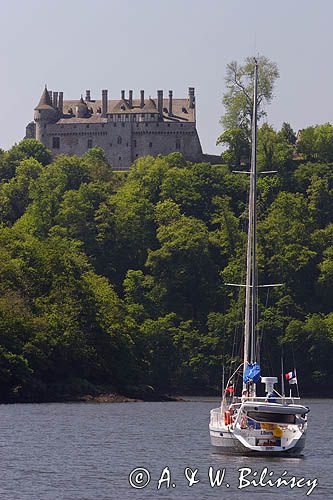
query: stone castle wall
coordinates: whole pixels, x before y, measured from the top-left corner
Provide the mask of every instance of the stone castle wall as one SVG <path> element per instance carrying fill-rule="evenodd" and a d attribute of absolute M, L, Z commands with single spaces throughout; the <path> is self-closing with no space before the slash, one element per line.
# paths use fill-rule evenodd
<path fill-rule="evenodd" d="M 138 157 L 148 155 L 156 156 L 160 154 L 165 155 L 175 151 L 180 151 L 189 161 L 200 161 L 203 157 L 199 138 L 194 123 L 133 122 L 106 122 L 106 123 L 48 124 L 44 132 L 43 142 L 52 152 L 54 156 L 61 154 L 74 155 L 83 155 L 89 148 L 97 146 L 103 148 L 111 165 L 117 168 L 128 168 Z M 56 143 L 53 138 L 59 138 L 59 147 L 53 147 Z"/>

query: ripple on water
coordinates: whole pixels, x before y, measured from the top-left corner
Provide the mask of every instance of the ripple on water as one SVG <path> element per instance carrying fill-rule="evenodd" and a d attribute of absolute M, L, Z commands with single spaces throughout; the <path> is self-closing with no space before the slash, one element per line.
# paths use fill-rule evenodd
<path fill-rule="evenodd" d="M 302 476 L 308 479 L 318 478 L 319 484 L 311 497 L 329 499 L 333 486 L 332 450 L 330 444 L 333 428 L 332 418 L 333 400 L 312 400 L 305 403 L 311 407 L 309 429 L 304 457 L 298 458 L 225 456 L 214 453 L 210 447 L 208 428 L 209 410 L 214 404 L 210 401 L 201 400 L 182 403 L 86 404 L 0 405 L 0 445 L 1 461 L 0 498 L 7 500 L 112 500 L 174 498 L 190 499 L 222 498 L 246 500 L 257 496 L 261 500 L 286 497 L 290 499 L 306 497 L 306 488 L 291 490 L 285 487 L 277 488 L 252 488 L 238 490 L 238 469 L 248 467 L 259 474 L 264 467 L 273 472 L 276 479 L 286 469 L 289 476 Z M 128 475 L 134 467 L 146 467 L 151 473 L 151 483 L 144 490 L 135 490 L 129 486 Z M 211 465 L 216 470 L 226 468 L 226 479 L 230 484 L 230 489 L 224 484 L 220 487 L 211 488 L 208 479 L 208 469 Z M 157 490 L 157 481 L 166 465 L 170 469 L 175 488 Z M 189 488 L 184 475 L 185 466 L 198 470 L 197 477 L 201 482 Z"/>

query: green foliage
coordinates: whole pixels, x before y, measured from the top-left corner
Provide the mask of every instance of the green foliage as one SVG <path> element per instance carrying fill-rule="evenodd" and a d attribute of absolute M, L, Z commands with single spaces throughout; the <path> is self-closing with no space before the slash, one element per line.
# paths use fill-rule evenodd
<path fill-rule="evenodd" d="M 16 169 L 22 160 L 26 160 L 30 158 L 34 159 L 42 165 L 44 166 L 50 163 L 51 159 L 51 153 L 40 142 L 33 139 L 25 139 L 18 144 L 13 146 L 10 150 L 5 152 L 1 151 L 0 158 L 0 181 L 10 179 L 16 174 Z"/>
<path fill-rule="evenodd" d="M 239 127 L 226 130 L 218 137 L 216 145 L 225 145 L 229 147 L 223 154 L 223 159 L 227 164 L 231 165 L 235 165 L 236 167 L 240 167 L 242 160 L 248 163 L 250 156 L 250 143 L 249 130 L 244 127 Z"/>
<path fill-rule="evenodd" d="M 297 139 L 296 135 L 294 131 L 289 123 L 284 122 L 282 125 L 281 129 L 278 133 L 281 140 L 286 142 L 291 145 L 295 145 Z"/>
<path fill-rule="evenodd" d="M 333 162 L 333 126 L 328 123 L 326 124 L 308 127 L 304 129 L 300 132 L 300 136 L 297 142 L 297 150 L 306 160 L 316 160 L 326 162 Z"/>
<path fill-rule="evenodd" d="M 293 147 L 280 133 L 276 133 L 273 128 L 266 123 L 264 123 L 258 132 L 258 151 L 257 155 L 258 163 L 258 169 L 263 171 L 270 170 L 278 170 L 281 174 L 283 170 L 287 170 L 291 162 L 293 154 Z"/>
<path fill-rule="evenodd" d="M 239 65 L 235 60 L 227 65 L 226 84 L 228 90 L 223 97 L 223 102 L 225 109 L 225 113 L 221 120 L 222 125 L 227 129 L 231 129 L 241 127 L 249 128 L 253 110 L 253 95 L 254 59 L 248 56 L 243 65 Z M 263 108 L 263 104 L 269 104 L 273 98 L 273 92 L 275 81 L 279 76 L 279 72 L 276 64 L 264 56 L 259 56 L 258 61 L 258 117 L 259 119 L 266 114 Z"/>
<path fill-rule="evenodd" d="M 229 166 L 187 162 L 179 153 L 157 157 L 138 158 L 127 175 L 114 174 L 101 149 L 93 148 L 80 158 L 60 156 L 51 162 L 48 151 L 35 141 L 24 141 L 7 152 L 0 152 L 0 170 L 3 174 L 0 189 L 0 401 L 42 401 L 70 398 L 105 387 L 121 391 L 129 387 L 151 386 L 158 391 L 210 392 L 219 385 L 222 364 L 239 363 L 244 314 L 244 294 L 225 284 L 244 282 L 247 218 L 248 176 L 232 174 Z M 329 127 L 316 127 L 316 145 L 321 144 L 322 156 L 309 150 L 308 156 L 319 160 L 312 163 L 293 158 L 294 133 L 286 123 L 278 133 L 265 123 L 258 132 L 258 163 L 261 170 L 278 170 L 274 176 L 260 175 L 258 181 L 259 279 L 261 283 L 281 282 L 285 285 L 271 291 L 269 297 L 260 292 L 259 301 L 262 356 L 266 373 L 277 372 L 281 344 L 287 354 L 293 348 L 302 385 L 308 392 L 314 383 L 320 392 L 325 390 L 325 382 L 333 373 L 329 360 L 332 355 L 332 330 L 331 297 L 333 292 L 332 201 L 333 173 L 327 159 L 330 154 Z M 229 148 L 224 155 L 230 165 L 241 165 L 248 154 L 248 138 L 240 128 L 225 132 L 220 140 Z"/>

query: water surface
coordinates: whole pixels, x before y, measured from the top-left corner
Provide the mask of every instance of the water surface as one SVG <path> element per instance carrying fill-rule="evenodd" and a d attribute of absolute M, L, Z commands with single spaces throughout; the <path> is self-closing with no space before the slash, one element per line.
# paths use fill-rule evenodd
<path fill-rule="evenodd" d="M 327 499 L 333 498 L 333 424 L 332 420 L 333 400 L 310 400 L 302 402 L 311 407 L 306 447 L 303 458 L 235 457 L 214 454 L 210 446 L 208 427 L 209 409 L 218 405 L 210 400 L 194 400 L 190 402 L 98 404 L 93 403 L 0 405 L 0 435 L 1 457 L 0 500 L 115 500 L 165 498 L 199 499 L 214 498 L 271 500 L 275 498 L 296 499 L 304 498 Z M 275 480 L 286 469 L 289 476 L 304 477 L 308 479 L 317 478 L 319 483 L 309 498 L 305 495 L 309 487 L 291 489 L 285 487 L 237 489 L 239 473 L 238 468 L 251 467 L 253 471 L 261 471 L 264 467 L 273 472 Z M 142 490 L 130 486 L 128 478 L 131 471 L 139 466 L 150 470 L 151 482 Z M 226 469 L 226 478 L 221 487 L 211 488 L 208 478 L 209 466 Z M 170 489 L 163 483 L 161 489 L 157 491 L 157 485 L 163 469 L 168 466 L 171 473 Z M 196 478 L 201 482 L 190 487 L 184 475 L 185 467 L 198 470 Z"/>

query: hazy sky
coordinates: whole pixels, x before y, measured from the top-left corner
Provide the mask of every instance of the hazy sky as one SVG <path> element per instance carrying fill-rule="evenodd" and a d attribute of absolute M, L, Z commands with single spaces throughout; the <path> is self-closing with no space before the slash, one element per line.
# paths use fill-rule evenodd
<path fill-rule="evenodd" d="M 141 88 L 155 98 L 157 89 L 174 90 L 174 98 L 187 96 L 188 86 L 195 86 L 196 93 L 198 130 L 205 153 L 216 153 L 221 150 L 214 145 L 221 130 L 219 119 L 223 111 L 221 100 L 224 89 L 225 66 L 232 60 L 242 61 L 246 56 L 259 52 L 277 63 L 281 73 L 276 86 L 274 103 L 268 108 L 268 122 L 279 128 L 283 121 L 289 121 L 295 130 L 308 125 L 332 121 L 333 66 L 332 61 L 333 36 L 332 32 L 333 0 L 69 0 L 0 0 L 0 51 L 2 69 L 0 82 L 1 98 L 0 148 L 8 148 L 24 136 L 26 124 L 32 119 L 34 109 L 46 82 L 51 90 L 64 91 L 64 98 L 78 98 L 87 89 L 91 89 L 93 98 L 100 98 L 101 89 L 109 88 L 109 98 L 119 98 L 121 89 L 133 89 L 136 98 Z"/>

